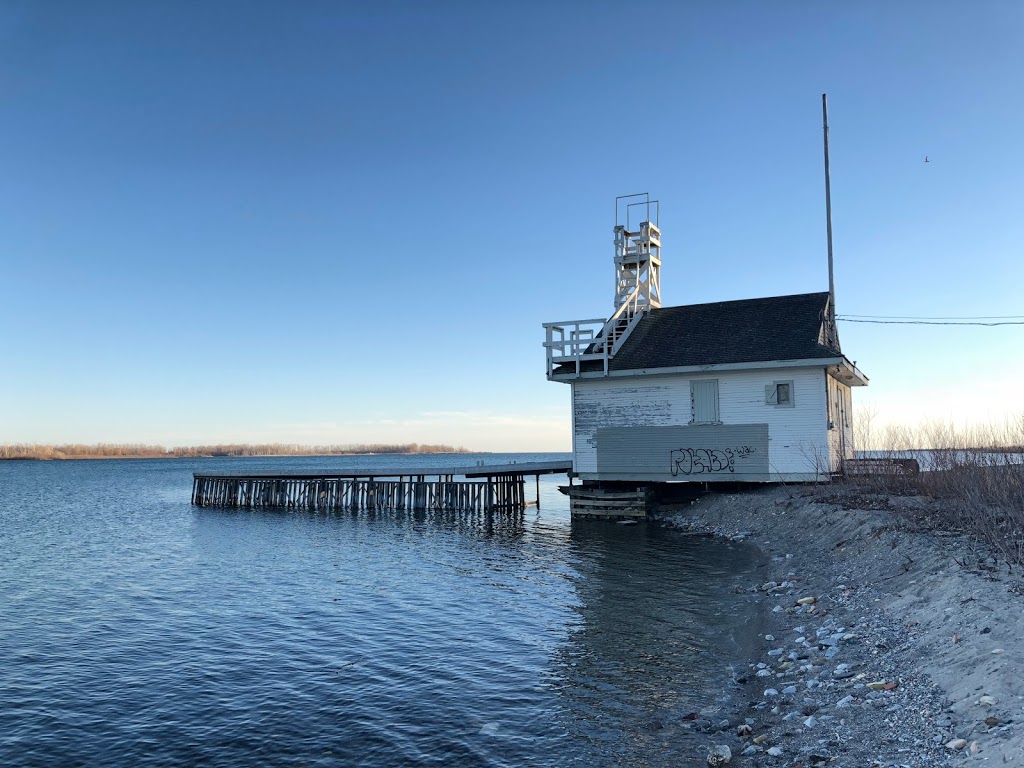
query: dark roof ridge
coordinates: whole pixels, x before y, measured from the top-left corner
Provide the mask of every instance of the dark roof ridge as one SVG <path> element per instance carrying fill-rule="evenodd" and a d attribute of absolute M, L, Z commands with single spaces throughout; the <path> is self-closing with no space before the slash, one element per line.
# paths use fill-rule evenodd
<path fill-rule="evenodd" d="M 734 304 L 746 304 L 760 301 L 781 300 L 791 300 L 801 298 L 819 297 L 826 298 L 830 295 L 828 291 L 817 291 L 813 292 L 758 297 L 745 299 L 731 299 L 713 302 L 705 302 L 689 304 L 666 306 L 659 307 L 651 310 L 651 314 L 666 310 L 688 308 L 693 308 L 716 307 L 721 305 Z"/>

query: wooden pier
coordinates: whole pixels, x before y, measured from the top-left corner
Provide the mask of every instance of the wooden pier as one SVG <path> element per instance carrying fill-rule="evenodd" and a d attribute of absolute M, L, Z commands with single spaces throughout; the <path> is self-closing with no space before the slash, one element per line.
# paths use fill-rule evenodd
<path fill-rule="evenodd" d="M 479 512 L 522 511 L 529 503 L 526 491 L 526 476 L 535 477 L 537 494 L 534 502 L 539 506 L 539 476 L 543 474 L 563 474 L 571 471 L 571 462 L 535 462 L 530 463 L 441 468 L 415 468 L 370 470 L 362 469 L 348 472 L 300 473 L 193 473 L 192 504 L 199 506 L 250 508 L 272 508 L 319 511 L 394 510 L 453 510 Z"/>

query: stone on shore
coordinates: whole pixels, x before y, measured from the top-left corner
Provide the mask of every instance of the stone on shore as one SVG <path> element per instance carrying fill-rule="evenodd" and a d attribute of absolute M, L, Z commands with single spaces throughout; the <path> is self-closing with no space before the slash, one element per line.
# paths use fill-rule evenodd
<path fill-rule="evenodd" d="M 732 756 L 731 749 L 726 745 L 717 745 L 710 750 L 707 756 L 707 764 L 713 768 L 726 765 L 731 762 Z"/>

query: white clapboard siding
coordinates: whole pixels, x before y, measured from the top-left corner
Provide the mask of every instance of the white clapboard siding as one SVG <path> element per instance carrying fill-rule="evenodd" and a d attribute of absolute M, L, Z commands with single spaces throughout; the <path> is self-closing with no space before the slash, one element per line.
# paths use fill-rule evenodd
<path fill-rule="evenodd" d="M 788 474 L 796 479 L 828 472 L 831 464 L 827 423 L 825 372 L 823 368 L 787 368 L 749 371 L 718 372 L 712 375 L 671 375 L 593 379 L 573 381 L 574 451 L 574 470 L 584 476 L 597 472 L 596 433 L 602 427 L 637 427 L 637 440 L 643 440 L 643 426 L 683 426 L 691 423 L 691 381 L 718 379 L 719 419 L 724 424 L 767 424 L 769 428 L 769 470 L 785 479 Z M 766 386 L 779 381 L 793 381 L 793 407 L 766 405 Z"/>

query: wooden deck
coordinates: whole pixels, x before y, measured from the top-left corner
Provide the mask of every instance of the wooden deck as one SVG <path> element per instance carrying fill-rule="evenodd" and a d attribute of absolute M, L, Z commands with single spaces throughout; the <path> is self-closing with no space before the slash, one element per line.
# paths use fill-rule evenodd
<path fill-rule="evenodd" d="M 192 504 L 199 506 L 250 508 L 257 507 L 314 510 L 415 510 L 520 511 L 530 503 L 526 498 L 525 477 L 536 477 L 537 494 L 534 502 L 539 506 L 539 476 L 543 474 L 563 474 L 571 471 L 571 462 L 563 461 L 457 467 L 418 467 L 367 469 L 321 472 L 196 472 L 193 477 Z"/>

